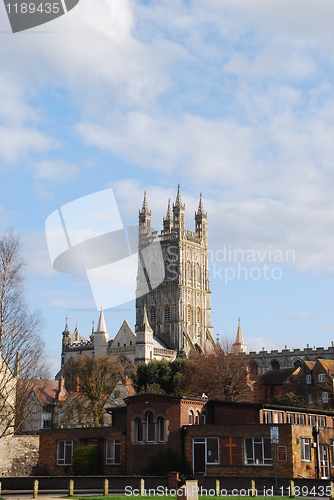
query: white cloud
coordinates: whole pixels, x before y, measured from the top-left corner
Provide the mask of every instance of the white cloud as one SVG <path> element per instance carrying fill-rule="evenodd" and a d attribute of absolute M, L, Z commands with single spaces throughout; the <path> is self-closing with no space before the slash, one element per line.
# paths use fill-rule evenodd
<path fill-rule="evenodd" d="M 303 312 L 293 313 L 289 314 L 284 317 L 289 320 L 304 319 L 309 318 L 312 316 L 310 312 L 308 311 L 301 311 Z"/>
<path fill-rule="evenodd" d="M 79 173 L 79 169 L 77 165 L 74 165 L 62 160 L 51 161 L 47 160 L 43 160 L 36 164 L 34 168 L 34 174 L 37 179 L 46 180 L 59 183 L 70 182 L 74 180 L 78 177 Z"/>

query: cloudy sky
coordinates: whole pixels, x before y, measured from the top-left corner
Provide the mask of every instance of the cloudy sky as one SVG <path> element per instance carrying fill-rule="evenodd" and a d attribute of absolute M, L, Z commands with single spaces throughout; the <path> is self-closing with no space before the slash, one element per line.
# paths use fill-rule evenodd
<path fill-rule="evenodd" d="M 186 208 L 187 228 L 194 229 L 193 219 L 201 191 L 208 216 L 213 323 L 215 335 L 234 337 L 239 315 L 248 349 L 329 346 L 334 336 L 333 300 L 334 246 L 334 78 L 333 1 L 289 0 L 155 0 L 81 0 L 72 11 L 46 25 L 12 35 L 4 4 L 0 9 L 0 232 L 11 226 L 22 236 L 28 265 L 27 291 L 32 308 L 41 308 L 46 318 L 45 336 L 50 364 L 55 374 L 60 365 L 61 334 L 67 315 L 71 331 L 77 322 L 80 334 L 87 336 L 98 316 L 87 276 L 61 274 L 52 270 L 45 238 L 45 219 L 62 205 L 107 188 L 113 188 L 124 224 L 135 224 L 145 189 L 155 228 L 160 228 L 169 197 L 174 201 L 178 182 Z M 111 339 L 115 336 L 125 316 L 134 325 L 134 304 L 130 303 L 105 312 Z"/>

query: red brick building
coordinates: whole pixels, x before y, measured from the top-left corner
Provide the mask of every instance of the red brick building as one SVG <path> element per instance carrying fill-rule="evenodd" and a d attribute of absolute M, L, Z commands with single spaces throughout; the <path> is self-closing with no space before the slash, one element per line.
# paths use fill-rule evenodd
<path fill-rule="evenodd" d="M 204 472 L 208 476 L 229 476 L 274 477 L 274 447 L 270 439 L 270 428 L 274 426 L 279 428 L 279 442 L 277 446 L 277 468 L 279 478 L 291 478 L 301 476 L 305 478 L 334 477 L 334 433 L 332 412 L 274 406 L 257 403 L 233 403 L 202 398 L 187 398 L 148 394 L 141 394 L 125 399 L 126 407 L 111 409 L 113 427 L 41 430 L 39 467 L 50 475 L 63 475 L 70 474 L 71 453 L 75 447 L 90 443 L 96 444 L 99 452 L 98 474 L 114 475 L 125 474 L 141 474 L 144 467 L 159 454 L 170 451 L 189 463 L 194 473 Z"/>

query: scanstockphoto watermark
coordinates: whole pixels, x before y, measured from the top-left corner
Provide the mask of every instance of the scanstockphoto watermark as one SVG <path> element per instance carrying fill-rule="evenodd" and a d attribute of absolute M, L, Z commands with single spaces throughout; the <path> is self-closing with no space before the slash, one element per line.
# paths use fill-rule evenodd
<path fill-rule="evenodd" d="M 225 244 L 222 248 L 215 251 L 215 252 L 208 250 L 208 255 L 209 267 L 211 279 L 217 279 L 222 280 L 226 285 L 229 281 L 236 280 L 280 280 L 283 275 L 283 266 L 295 263 L 296 259 L 295 251 L 291 249 L 285 250 L 274 248 L 270 245 L 262 250 L 248 249 L 235 249 L 230 245 Z"/>
<path fill-rule="evenodd" d="M 169 496 L 186 497 L 184 498 L 193 497 L 196 495 L 211 497 L 217 496 L 217 490 L 212 488 L 210 489 L 200 487 L 196 485 L 186 486 L 176 489 L 168 489 L 168 487 L 163 486 L 159 486 L 156 488 L 142 490 L 128 486 L 125 487 L 125 496 L 132 497 L 142 496 L 147 497 L 158 497 Z M 219 496 L 239 496 L 244 497 L 257 496 L 270 497 L 274 496 L 274 487 L 265 488 L 265 487 L 261 491 L 249 488 L 243 488 L 239 489 L 235 488 L 231 490 L 223 489 L 219 489 Z M 282 496 L 283 494 L 283 488 L 282 490 Z"/>

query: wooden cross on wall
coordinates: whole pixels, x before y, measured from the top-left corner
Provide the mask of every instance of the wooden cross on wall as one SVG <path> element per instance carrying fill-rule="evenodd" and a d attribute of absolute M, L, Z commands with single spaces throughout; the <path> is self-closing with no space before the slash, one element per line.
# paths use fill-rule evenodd
<path fill-rule="evenodd" d="M 226 446 L 224 447 L 228 447 L 230 450 L 230 464 L 231 466 L 233 462 L 232 457 L 232 448 L 238 446 L 234 443 L 232 443 L 232 439 L 230 436 L 229 441 L 229 443 L 224 445 Z"/>

